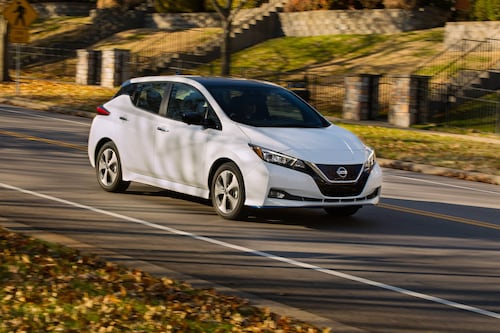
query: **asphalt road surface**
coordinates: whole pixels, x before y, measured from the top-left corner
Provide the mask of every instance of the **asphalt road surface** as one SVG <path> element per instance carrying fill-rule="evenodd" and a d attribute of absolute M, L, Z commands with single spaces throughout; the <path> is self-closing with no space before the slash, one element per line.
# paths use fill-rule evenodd
<path fill-rule="evenodd" d="M 86 142 L 90 123 L 88 119 L 0 105 L 0 223 L 20 232 L 35 232 L 56 235 L 65 242 L 89 250 L 110 254 L 114 261 L 138 264 L 156 274 L 173 274 L 216 286 L 226 292 L 241 292 L 259 304 L 271 303 L 285 315 L 293 315 L 320 325 L 332 325 L 334 332 L 500 332 L 500 186 L 384 169 L 383 199 L 378 207 L 364 207 L 354 217 L 334 219 L 317 209 L 254 211 L 248 221 L 226 221 L 217 216 L 207 202 L 135 183 L 123 194 L 107 193 L 100 189 L 86 156 Z"/>

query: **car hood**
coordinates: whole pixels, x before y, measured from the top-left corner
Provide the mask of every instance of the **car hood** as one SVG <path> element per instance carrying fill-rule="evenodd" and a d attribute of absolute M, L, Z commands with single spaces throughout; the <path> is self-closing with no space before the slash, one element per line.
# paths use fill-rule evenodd
<path fill-rule="evenodd" d="M 353 133 L 334 125 L 324 128 L 285 128 L 253 127 L 241 125 L 240 127 L 244 134 L 248 137 L 249 143 L 307 161 L 319 164 L 353 164 L 364 163 L 367 157 L 367 148 Z"/>

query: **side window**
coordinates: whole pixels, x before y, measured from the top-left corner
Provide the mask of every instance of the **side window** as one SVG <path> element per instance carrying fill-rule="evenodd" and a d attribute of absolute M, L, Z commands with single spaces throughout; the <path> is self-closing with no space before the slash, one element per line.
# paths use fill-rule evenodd
<path fill-rule="evenodd" d="M 131 95 L 132 101 L 137 107 L 153 113 L 159 113 L 160 106 L 164 95 L 167 83 L 163 82 L 154 82 L 150 83 L 141 83 L 137 84 L 136 88 L 133 95 Z"/>
<path fill-rule="evenodd" d="M 171 90 L 169 101 L 166 114 L 167 118 L 182 121 L 182 114 L 187 112 L 204 114 L 209 106 L 208 103 L 201 93 L 196 89 L 188 85 L 181 83 L 174 83 Z"/>

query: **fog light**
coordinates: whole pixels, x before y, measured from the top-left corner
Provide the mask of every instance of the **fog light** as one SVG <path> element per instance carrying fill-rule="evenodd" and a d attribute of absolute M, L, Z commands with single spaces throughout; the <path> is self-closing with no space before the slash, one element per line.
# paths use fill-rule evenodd
<path fill-rule="evenodd" d="M 284 199 L 286 197 L 286 193 L 278 190 L 272 189 L 269 192 L 268 197 L 271 198 Z"/>

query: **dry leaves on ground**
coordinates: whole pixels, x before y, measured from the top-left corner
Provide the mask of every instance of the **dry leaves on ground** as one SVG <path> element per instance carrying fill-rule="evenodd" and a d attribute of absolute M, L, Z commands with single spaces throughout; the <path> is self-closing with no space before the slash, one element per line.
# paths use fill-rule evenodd
<path fill-rule="evenodd" d="M 0 229 L 0 332 L 163 332 L 278 332 L 317 333 L 318 329 L 310 325 L 251 306 L 247 301 L 239 298 L 217 294 L 214 290 L 198 290 L 185 283 L 163 278 L 156 278 L 138 270 L 131 270 L 61 246 L 47 243 Z"/>

